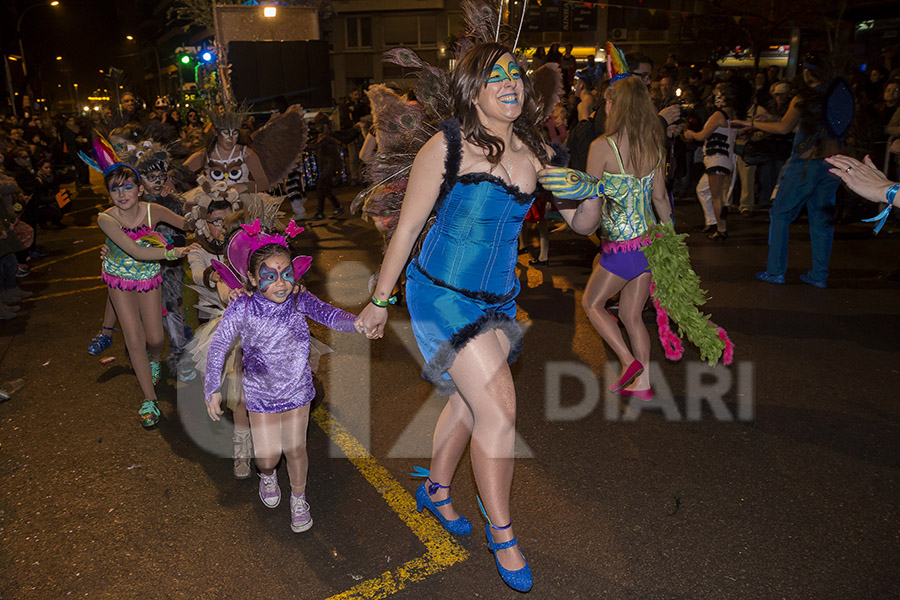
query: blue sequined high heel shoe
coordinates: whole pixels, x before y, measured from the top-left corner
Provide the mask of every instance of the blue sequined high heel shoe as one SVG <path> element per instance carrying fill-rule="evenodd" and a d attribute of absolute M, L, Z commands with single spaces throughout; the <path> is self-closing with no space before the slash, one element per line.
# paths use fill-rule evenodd
<path fill-rule="evenodd" d="M 421 512 L 423 508 L 427 508 L 440 522 L 441 524 L 448 532 L 459 535 L 466 535 L 471 533 L 472 529 L 471 522 L 463 516 L 451 521 L 442 515 L 436 508 L 451 503 L 451 497 L 444 500 L 435 502 L 431 500 L 430 496 L 436 493 L 440 489 L 449 489 L 450 486 L 444 486 L 434 482 L 429 477 L 430 472 L 426 469 L 416 466 L 413 473 L 410 474 L 415 477 L 424 477 L 428 479 L 418 487 L 416 493 L 417 512 Z"/>
<path fill-rule="evenodd" d="M 498 543 L 494 542 L 491 533 L 491 529 L 500 530 L 504 530 L 511 527 L 511 522 L 505 526 L 497 527 L 493 525 L 487 515 L 479 497 L 478 504 L 487 522 L 485 530 L 488 547 L 493 553 L 498 571 L 502 579 L 508 586 L 517 591 L 522 592 L 527 592 L 533 587 L 533 576 L 529 565 L 520 549 L 518 549 L 520 554 L 525 562 L 525 567 L 514 571 L 503 568 L 497 555 L 497 551 L 517 546 L 518 542 L 516 536 L 510 540 Z"/>

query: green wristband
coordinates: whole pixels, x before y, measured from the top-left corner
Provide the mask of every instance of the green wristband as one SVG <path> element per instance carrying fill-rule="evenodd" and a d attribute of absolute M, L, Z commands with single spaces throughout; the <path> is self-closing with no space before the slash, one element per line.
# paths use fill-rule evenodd
<path fill-rule="evenodd" d="M 389 297 L 387 301 L 382 301 L 378 299 L 373 295 L 371 298 L 371 303 L 379 307 L 383 308 L 387 308 L 391 304 L 395 304 L 397 300 L 396 301 L 396 296 Z"/>
<path fill-rule="evenodd" d="M 177 259 L 174 249 L 166 249 L 164 253 L 165 259 L 169 261 L 173 261 Z"/>

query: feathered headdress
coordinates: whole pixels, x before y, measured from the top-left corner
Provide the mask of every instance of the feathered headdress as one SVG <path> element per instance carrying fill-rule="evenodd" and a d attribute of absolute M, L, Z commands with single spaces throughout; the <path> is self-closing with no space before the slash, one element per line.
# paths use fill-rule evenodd
<path fill-rule="evenodd" d="M 464 54 L 476 44 L 490 42 L 495 42 L 509 47 L 514 55 L 517 46 L 528 4 L 527 0 L 523 4 L 517 29 L 503 23 L 502 13 L 505 3 L 501 0 L 462 0 L 461 4 L 466 25 L 466 33 L 460 39 L 457 45 L 456 54 L 457 60 L 461 59 Z"/>
<path fill-rule="evenodd" d="M 122 161 L 132 165 L 141 173 L 145 174 L 154 171 L 168 171 L 170 158 L 168 150 L 161 144 L 150 139 L 143 139 L 134 146 L 129 148 L 128 152 L 122 154 Z"/>
<path fill-rule="evenodd" d="M 607 70 L 612 84 L 631 75 L 624 53 L 611 42 L 608 41 L 606 46 L 607 54 Z"/>
<path fill-rule="evenodd" d="M 206 108 L 205 114 L 216 131 L 225 130 L 239 130 L 248 116 L 250 111 L 248 106 L 244 104 L 240 104 L 232 107 L 226 107 L 224 112 L 220 113 L 215 107 L 211 110 Z"/>
<path fill-rule="evenodd" d="M 90 157 L 82 151 L 78 150 L 78 156 L 88 165 L 105 176 L 116 168 L 123 166 L 132 170 L 140 182 L 140 176 L 137 170 L 131 165 L 121 161 L 110 143 L 102 135 L 97 135 L 94 140 L 93 145 L 93 150 L 94 158 Z"/>
<path fill-rule="evenodd" d="M 305 229 L 297 225 L 294 221 L 290 221 L 285 231 L 285 235 L 274 233 L 267 233 L 263 230 L 260 220 L 257 219 L 250 224 L 242 224 L 240 230 L 231 239 L 226 250 L 226 255 L 231 266 L 214 259 L 210 263 L 230 288 L 235 289 L 241 288 L 248 279 L 250 260 L 255 251 L 265 246 L 273 244 L 289 248 L 287 238 L 293 238 Z M 308 256 L 297 256 L 292 261 L 295 279 L 299 279 L 309 268 L 312 259 Z"/>

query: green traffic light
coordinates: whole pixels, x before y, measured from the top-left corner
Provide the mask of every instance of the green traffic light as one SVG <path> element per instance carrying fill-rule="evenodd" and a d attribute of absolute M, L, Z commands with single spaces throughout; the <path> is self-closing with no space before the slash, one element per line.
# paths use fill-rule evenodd
<path fill-rule="evenodd" d="M 185 55 L 181 57 L 181 62 L 184 64 L 188 64 L 190 61 L 190 57 L 186 55 Z"/>

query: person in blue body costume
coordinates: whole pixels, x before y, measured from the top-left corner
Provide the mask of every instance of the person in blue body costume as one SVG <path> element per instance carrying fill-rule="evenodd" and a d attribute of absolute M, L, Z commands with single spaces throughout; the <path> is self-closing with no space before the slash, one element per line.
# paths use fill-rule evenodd
<path fill-rule="evenodd" d="M 530 567 L 517 546 L 511 523 L 509 501 L 514 465 L 516 394 L 509 365 L 521 350 L 522 334 L 514 320 L 519 283 L 515 271 L 518 236 L 537 187 L 537 171 L 549 164 L 555 151 L 542 142 L 536 124 L 540 122 L 530 81 L 520 71 L 509 49 L 496 43 L 481 43 L 466 52 L 453 71 L 450 85 L 453 114 L 458 118 L 442 122 L 440 130 L 421 148 L 413 164 L 399 220 L 385 256 L 371 304 L 364 308 L 356 322 L 358 330 L 373 339 L 383 337 L 389 297 L 431 213 L 436 209 L 436 220 L 425 236 L 421 251 L 408 263 L 406 292 L 413 332 L 426 362 L 422 376 L 450 397 L 435 427 L 429 480 L 416 491 L 418 508 L 427 507 L 452 533 L 469 534 L 472 525 L 449 503 L 451 481 L 465 447 L 471 439 L 471 458 L 475 478 L 489 523 L 485 530 L 502 579 L 513 588 L 525 592 L 533 585 Z"/>

